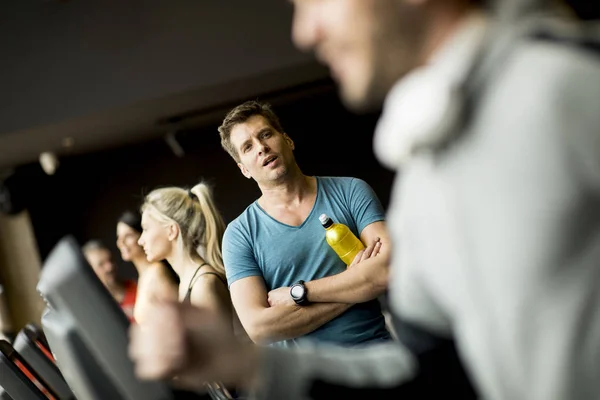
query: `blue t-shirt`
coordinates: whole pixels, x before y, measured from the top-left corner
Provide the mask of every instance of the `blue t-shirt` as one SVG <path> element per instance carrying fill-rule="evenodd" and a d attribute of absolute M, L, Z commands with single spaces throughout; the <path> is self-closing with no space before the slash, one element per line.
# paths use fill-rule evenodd
<path fill-rule="evenodd" d="M 326 242 L 324 229 L 319 220 L 320 214 L 325 213 L 335 221 L 347 225 L 357 237 L 368 224 L 384 220 L 384 210 L 374 192 L 366 182 L 356 178 L 334 177 L 317 177 L 317 194 L 314 206 L 306 220 L 299 226 L 291 226 L 280 222 L 269 216 L 255 201 L 242 214 L 228 225 L 223 240 L 222 252 L 229 285 L 240 279 L 252 276 L 262 276 L 268 290 L 291 285 L 300 280 L 309 281 L 337 274 L 346 270 L 346 266 Z M 307 335 L 288 341 L 285 345 L 298 344 L 307 339 L 318 342 L 334 343 L 340 345 L 360 345 L 370 342 L 390 339 L 378 300 L 355 305 L 339 316 Z"/>

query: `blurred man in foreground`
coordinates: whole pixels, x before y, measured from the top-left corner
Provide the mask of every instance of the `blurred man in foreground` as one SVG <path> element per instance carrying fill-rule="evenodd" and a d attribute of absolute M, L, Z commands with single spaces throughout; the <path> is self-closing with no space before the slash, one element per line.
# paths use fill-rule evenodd
<path fill-rule="evenodd" d="M 203 311 L 162 304 L 155 312 L 174 326 L 158 325 L 143 333 L 132 330 L 131 353 L 141 377 L 155 379 L 176 375 L 190 386 L 206 380 L 229 380 L 253 390 L 260 399 L 325 398 L 325 394 L 357 394 L 369 398 L 421 398 L 442 393 L 471 399 L 470 382 L 479 397 L 489 399 L 597 399 L 597 383 L 600 376 L 600 289 L 600 131 L 600 57 L 593 37 L 586 38 L 586 31 L 563 16 L 552 18 L 537 16 L 526 6 L 535 2 L 501 1 L 495 15 L 483 10 L 481 2 L 464 0 L 295 0 L 293 39 L 300 48 L 314 49 L 321 60 L 330 66 L 346 105 L 355 110 L 369 109 L 385 100 L 374 143 L 377 156 L 384 165 L 400 170 L 394 189 L 387 222 L 394 246 L 389 297 L 401 345 L 388 345 L 353 351 L 335 349 L 295 352 L 245 346 L 222 334 L 222 320 Z M 456 373 L 461 363 L 467 368 L 465 378 Z"/>

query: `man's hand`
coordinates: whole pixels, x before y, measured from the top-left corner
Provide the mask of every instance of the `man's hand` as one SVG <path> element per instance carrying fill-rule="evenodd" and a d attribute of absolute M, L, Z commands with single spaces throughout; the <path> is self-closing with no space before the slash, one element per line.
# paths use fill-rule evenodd
<path fill-rule="evenodd" d="M 172 379 L 177 377 L 176 383 L 183 388 L 194 390 L 203 389 L 204 382 L 217 381 L 240 387 L 249 387 L 255 379 L 258 368 L 258 349 L 253 345 L 241 342 L 234 337 L 230 322 L 210 311 L 199 309 L 190 305 L 166 302 L 152 305 L 149 311 L 153 318 L 149 318 L 143 326 L 132 325 L 130 329 L 130 337 L 129 354 L 135 365 L 135 373 L 140 379 L 153 380 Z"/>
<path fill-rule="evenodd" d="M 290 287 L 282 287 L 272 290 L 268 294 L 268 302 L 271 307 L 282 305 L 292 306 L 296 305 L 295 301 L 292 298 L 290 292 Z"/>
<path fill-rule="evenodd" d="M 364 249 L 358 252 L 353 261 L 347 268 L 350 268 L 369 258 L 377 256 L 381 250 L 382 243 L 379 238 L 374 238 L 376 239 Z"/>
<path fill-rule="evenodd" d="M 282 305 L 291 306 L 296 305 L 290 294 L 290 287 L 281 287 L 271 290 L 268 294 L 268 302 L 271 307 Z M 379 238 L 375 238 L 371 244 L 366 248 L 358 252 L 353 261 L 348 267 L 349 268 L 354 266 L 365 260 L 378 255 L 381 249 L 382 243 Z"/>

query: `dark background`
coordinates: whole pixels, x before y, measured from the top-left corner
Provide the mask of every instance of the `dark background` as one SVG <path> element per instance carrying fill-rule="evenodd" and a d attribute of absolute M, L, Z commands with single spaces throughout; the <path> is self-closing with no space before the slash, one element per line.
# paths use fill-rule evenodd
<path fill-rule="evenodd" d="M 91 239 L 102 239 L 114 249 L 115 260 L 121 261 L 115 245 L 116 220 L 125 209 L 138 209 L 144 195 L 156 187 L 174 185 L 190 187 L 204 179 L 213 185 L 217 203 L 227 223 L 232 220 L 260 195 L 256 183 L 243 177 L 234 161 L 221 147 L 217 128 L 227 110 L 235 103 L 222 106 L 222 112 L 213 112 L 216 118 L 202 126 L 178 132 L 176 136 L 186 155 L 178 159 L 162 138 L 88 154 L 63 157 L 59 168 L 54 176 L 46 176 L 37 163 L 22 167 L 18 172 L 19 191 L 29 191 L 27 203 L 41 256 L 45 258 L 53 246 L 63 235 L 72 234 L 81 242 Z M 271 102 L 284 128 L 296 144 L 295 156 L 305 175 L 352 176 L 364 179 L 372 186 L 386 208 L 388 203 L 393 174 L 379 165 L 372 152 L 372 136 L 379 112 L 359 115 L 348 112 L 342 105 L 332 84 L 322 83 L 315 87 L 299 88 L 263 96 L 257 99 Z M 134 274 L 132 266 L 123 266 L 122 273 L 126 277 Z"/>

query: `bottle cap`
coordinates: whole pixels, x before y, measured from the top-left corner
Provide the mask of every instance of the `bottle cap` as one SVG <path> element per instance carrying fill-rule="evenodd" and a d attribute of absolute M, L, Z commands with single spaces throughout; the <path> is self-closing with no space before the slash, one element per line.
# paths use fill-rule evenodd
<path fill-rule="evenodd" d="M 325 224 L 329 218 L 327 215 L 328 214 L 321 214 L 319 218 L 319 219 L 321 223 L 321 224 Z"/>

